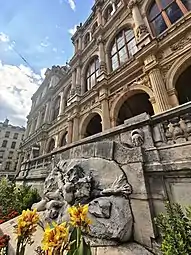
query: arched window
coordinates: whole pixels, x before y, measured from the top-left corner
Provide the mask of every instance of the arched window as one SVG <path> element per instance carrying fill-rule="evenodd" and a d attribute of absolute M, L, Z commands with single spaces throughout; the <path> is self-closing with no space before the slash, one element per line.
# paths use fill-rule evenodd
<path fill-rule="evenodd" d="M 55 146 L 55 140 L 53 138 L 49 141 L 47 149 L 47 153 L 49 153 L 54 150 Z"/>
<path fill-rule="evenodd" d="M 98 26 L 97 20 L 92 27 L 92 34 L 94 34 Z"/>
<path fill-rule="evenodd" d="M 137 49 L 135 37 L 133 30 L 129 29 L 125 29 L 121 31 L 120 31 L 114 40 L 114 41 L 111 48 L 111 56 L 112 70 L 115 70 L 133 56 L 137 51 Z"/>
<path fill-rule="evenodd" d="M 105 11 L 104 15 L 105 21 L 106 22 L 109 20 L 112 15 L 113 11 L 113 9 L 112 5 L 109 5 Z"/>
<path fill-rule="evenodd" d="M 88 32 L 85 36 L 84 41 L 84 45 L 87 46 L 87 45 L 90 41 L 90 33 Z"/>
<path fill-rule="evenodd" d="M 62 137 L 60 143 L 60 147 L 65 146 L 67 143 L 68 138 L 67 135 L 68 137 L 68 132 L 65 132 Z"/>
<path fill-rule="evenodd" d="M 90 63 L 87 69 L 86 76 L 86 90 L 90 90 L 93 86 L 95 86 L 97 82 L 97 78 L 99 74 L 99 58 L 97 57 L 95 57 Z"/>
<path fill-rule="evenodd" d="M 158 35 L 164 31 L 179 19 L 188 12 L 191 8 L 191 1 L 189 0 L 154 0 L 152 4 L 149 11 L 148 18 L 154 33 Z"/>
<path fill-rule="evenodd" d="M 54 120 L 58 117 L 59 113 L 60 103 L 60 96 L 58 96 L 56 100 L 55 100 L 53 112 L 52 120 Z"/>

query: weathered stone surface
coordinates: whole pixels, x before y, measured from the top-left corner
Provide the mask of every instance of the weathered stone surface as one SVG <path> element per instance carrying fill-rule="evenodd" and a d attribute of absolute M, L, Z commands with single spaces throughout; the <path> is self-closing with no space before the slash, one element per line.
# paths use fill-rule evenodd
<path fill-rule="evenodd" d="M 115 241 L 124 242 L 131 239 L 133 228 L 133 218 L 128 198 L 132 191 L 131 187 L 127 181 L 127 177 L 120 167 L 114 162 L 99 158 L 94 158 L 90 159 L 78 159 L 66 161 L 60 161 L 59 164 L 54 167 L 45 181 L 44 190 L 44 198 L 38 203 L 33 205 L 33 208 L 37 208 L 38 211 L 44 211 L 44 216 L 42 219 L 44 223 L 47 222 L 56 221 L 59 223 L 68 220 L 68 207 L 78 204 L 89 204 L 89 214 L 92 219 L 92 222 L 90 235 L 98 239 L 114 240 Z"/>
<path fill-rule="evenodd" d="M 96 250 L 97 253 L 94 254 L 98 255 L 152 255 L 152 253 L 147 250 L 143 247 L 138 244 L 134 243 L 130 243 L 125 245 L 117 247 L 98 247 Z"/>
<path fill-rule="evenodd" d="M 112 160 L 113 158 L 114 143 L 113 141 L 109 142 L 105 141 L 106 142 L 99 142 L 95 143 L 95 157 L 106 158 L 104 159 Z"/>
<path fill-rule="evenodd" d="M 109 240 L 113 239 L 117 241 L 118 240 L 124 242 L 129 240 L 132 234 L 133 220 L 131 211 L 128 200 L 121 197 L 117 198 L 113 196 L 108 198 L 105 197 L 93 200 L 90 204 L 89 210 L 91 214 L 91 218 L 93 223 L 90 229 L 90 235 L 96 236 L 99 239 L 105 238 Z"/>
<path fill-rule="evenodd" d="M 143 161 L 141 148 L 140 147 L 132 148 L 127 144 L 115 143 L 114 155 L 114 159 L 117 163 L 122 164 L 124 164 L 136 162 L 141 162 Z"/>

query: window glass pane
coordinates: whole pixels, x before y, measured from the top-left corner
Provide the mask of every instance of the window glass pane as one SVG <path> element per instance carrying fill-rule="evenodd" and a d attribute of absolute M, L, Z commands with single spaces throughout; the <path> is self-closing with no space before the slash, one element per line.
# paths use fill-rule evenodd
<path fill-rule="evenodd" d="M 126 47 L 123 47 L 119 52 L 120 65 L 121 64 L 122 64 L 126 62 L 128 58 L 127 51 L 126 52 Z"/>
<path fill-rule="evenodd" d="M 115 55 L 111 58 L 112 62 L 112 70 L 114 70 L 118 68 L 119 66 L 117 55 L 118 54 Z"/>
<path fill-rule="evenodd" d="M 134 34 L 133 30 L 127 30 L 126 32 L 125 30 L 125 34 L 126 40 L 127 42 L 131 40 L 134 36 Z"/>
<path fill-rule="evenodd" d="M 129 56 L 131 57 L 136 53 L 138 49 L 137 50 L 136 42 L 135 38 L 129 42 L 128 45 Z"/>
<path fill-rule="evenodd" d="M 122 31 L 117 37 L 117 43 L 118 49 L 119 49 L 125 45 L 125 41 L 124 38 Z"/>
<path fill-rule="evenodd" d="M 150 9 L 149 15 L 149 19 L 150 21 L 154 19 L 160 12 L 160 11 L 156 3 L 154 3 Z"/>
<path fill-rule="evenodd" d="M 87 81 L 87 90 L 90 90 L 91 89 L 90 78 L 88 78 Z"/>
<path fill-rule="evenodd" d="M 163 9 L 165 9 L 168 5 L 174 1 L 175 0 L 160 0 L 160 4 Z"/>
<path fill-rule="evenodd" d="M 172 24 L 173 23 L 175 22 L 183 16 L 183 14 L 179 7 L 178 6 L 174 1 L 166 10 L 166 12 Z"/>
<path fill-rule="evenodd" d="M 99 76 L 100 72 L 98 69 L 95 74 L 97 78 Z"/>
<path fill-rule="evenodd" d="M 96 68 L 97 71 L 99 68 L 99 59 L 96 59 L 96 64 L 95 62 Z"/>
<path fill-rule="evenodd" d="M 116 52 L 117 51 L 116 44 L 114 44 L 111 50 L 111 55 L 113 56 Z"/>
<path fill-rule="evenodd" d="M 91 87 L 95 86 L 96 80 L 95 79 L 95 75 L 92 75 L 91 78 Z"/>
<path fill-rule="evenodd" d="M 95 72 L 95 65 L 94 61 L 91 65 L 90 70 L 91 68 L 90 72 L 91 74 Z"/>
<path fill-rule="evenodd" d="M 157 18 L 152 21 L 152 23 L 154 30 L 156 34 L 157 35 L 158 35 L 167 29 L 167 26 L 162 16 L 163 15 L 159 15 Z"/>
<path fill-rule="evenodd" d="M 187 9 L 187 10 L 191 10 L 191 0 L 182 0 L 182 2 Z"/>

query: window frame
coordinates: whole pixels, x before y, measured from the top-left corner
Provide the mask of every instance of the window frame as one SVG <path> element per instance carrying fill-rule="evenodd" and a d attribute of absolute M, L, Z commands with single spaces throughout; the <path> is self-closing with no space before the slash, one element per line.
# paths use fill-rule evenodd
<path fill-rule="evenodd" d="M 15 149 L 16 147 L 16 142 L 14 140 L 11 144 L 11 149 Z M 14 147 L 13 145 L 14 143 Z"/>
<path fill-rule="evenodd" d="M 7 140 L 3 140 L 2 145 L 1 147 L 4 148 L 6 148 L 8 143 L 8 141 Z M 4 144 L 5 144 L 5 145 L 4 146 Z"/>
<path fill-rule="evenodd" d="M 173 24 L 170 20 L 170 19 L 167 14 L 166 10 L 174 3 L 176 3 L 179 9 L 182 13 L 182 17 L 187 14 L 190 10 L 186 8 L 186 7 L 181 0 L 173 0 L 168 4 L 164 7 L 162 7 L 162 5 L 161 0 L 153 0 L 150 6 L 147 17 L 148 17 L 148 19 L 151 29 L 155 36 L 158 36 L 165 31 L 175 23 L 176 21 Z M 157 19 L 160 15 L 161 16 L 167 28 L 157 35 L 156 30 L 153 24 L 153 21 Z M 154 5 L 156 5 L 159 11 L 151 20 L 149 16 L 150 16 L 151 9 L 152 9 Z"/>
<path fill-rule="evenodd" d="M 136 38 L 134 32 L 132 28 L 124 28 L 118 32 L 112 42 L 110 50 L 110 54 L 111 62 L 110 61 L 111 66 L 110 66 L 112 71 L 114 71 L 124 64 L 125 63 L 130 59 L 133 57 L 131 55 L 130 57 L 130 52 L 128 47 L 132 41 L 135 41 L 135 46 L 136 44 Z M 121 62 L 120 54 L 118 53 L 124 48 L 126 53 L 127 59 L 125 62 Z M 121 47 L 118 47 L 118 41 L 117 43 L 118 37 L 121 32 L 123 37 L 124 43 Z M 134 35 L 131 39 L 127 40 L 125 33 L 128 31 L 132 31 L 133 35 Z M 113 59 L 116 55 L 117 57 L 118 66 L 117 68 L 113 68 Z M 112 50 L 115 46 L 116 50 L 115 53 L 112 54 Z M 133 53 L 132 55 L 134 55 Z M 138 52 L 138 49 L 137 50 Z"/>
<path fill-rule="evenodd" d="M 96 73 L 99 73 L 100 68 L 99 57 L 97 56 L 95 56 L 89 63 L 86 69 L 85 81 L 86 87 L 86 91 L 87 91 L 91 90 L 95 85 L 96 87 L 97 81 L 97 77 L 100 75 Z M 95 81 L 95 83 L 92 87 L 91 83 L 91 79 L 94 75 Z M 94 64 L 94 70 L 95 71 L 91 72 L 91 69 Z M 89 84 L 88 86 L 88 82 L 89 80 Z"/>

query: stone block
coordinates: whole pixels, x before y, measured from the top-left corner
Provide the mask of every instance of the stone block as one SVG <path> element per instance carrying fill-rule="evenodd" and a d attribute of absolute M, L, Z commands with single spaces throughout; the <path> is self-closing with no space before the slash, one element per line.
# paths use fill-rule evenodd
<path fill-rule="evenodd" d="M 63 152 L 61 152 L 61 158 L 62 160 L 66 160 L 70 158 L 70 149 L 67 150 Z"/>
<path fill-rule="evenodd" d="M 140 245 L 135 243 L 128 243 L 130 244 L 123 245 L 116 247 L 99 247 L 98 246 L 96 255 L 150 255 L 153 253 L 150 253 L 150 252 Z"/>
<path fill-rule="evenodd" d="M 106 159 L 111 160 L 113 159 L 113 155 L 114 143 L 113 141 L 106 141 L 104 142 L 99 142 L 95 143 L 95 157 L 98 157 Z"/>
<path fill-rule="evenodd" d="M 87 158 L 94 157 L 95 155 L 95 144 L 93 143 L 88 143 L 90 144 L 86 144 L 82 145 L 82 152 L 83 158 Z"/>
<path fill-rule="evenodd" d="M 154 228 L 151 215 L 151 209 L 149 205 L 149 202 L 146 200 L 131 199 L 131 203 L 132 211 L 134 218 L 134 240 L 139 243 L 145 245 L 143 246 L 151 247 L 151 238 L 155 238 Z"/>
<path fill-rule="evenodd" d="M 129 164 L 122 166 L 123 171 L 124 170 L 130 184 L 132 186 L 133 194 L 147 194 L 146 186 L 145 184 L 145 180 L 144 176 L 142 163 L 129 163 Z"/>
<path fill-rule="evenodd" d="M 135 162 L 143 162 L 142 151 L 140 147 L 138 147 L 132 148 L 125 144 L 118 143 L 114 143 L 114 159 L 117 163 L 122 164 L 132 163 Z"/>
<path fill-rule="evenodd" d="M 142 113 L 142 114 L 135 116 L 124 121 L 124 124 L 128 125 L 132 125 L 130 126 L 140 124 L 143 122 L 149 121 L 150 119 L 150 115 L 146 113 Z"/>

